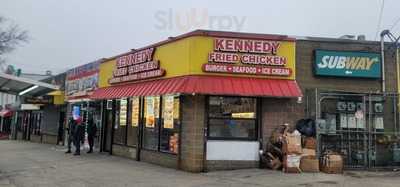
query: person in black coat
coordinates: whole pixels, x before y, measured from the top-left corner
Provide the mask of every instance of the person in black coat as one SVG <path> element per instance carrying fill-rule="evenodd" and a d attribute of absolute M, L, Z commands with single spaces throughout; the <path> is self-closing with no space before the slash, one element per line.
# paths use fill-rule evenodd
<path fill-rule="evenodd" d="M 83 119 L 79 118 L 75 120 L 76 126 L 74 129 L 75 130 L 74 133 L 74 139 L 76 150 L 74 154 L 75 155 L 80 155 L 80 147 L 82 139 L 82 134 L 84 134 L 84 126 L 82 122 L 82 120 Z"/>
<path fill-rule="evenodd" d="M 87 153 L 91 153 L 93 152 L 94 140 L 95 137 L 97 132 L 97 128 L 95 123 L 94 122 L 93 118 L 90 117 L 88 120 L 87 127 L 88 141 L 90 149 Z"/>
<path fill-rule="evenodd" d="M 68 149 L 66 153 L 71 153 L 71 145 L 74 140 L 74 135 L 76 124 L 75 119 L 74 121 L 72 117 L 70 118 L 69 118 L 68 122 L 68 126 L 67 130 L 68 134 Z M 75 145 L 75 142 L 74 143 Z"/>

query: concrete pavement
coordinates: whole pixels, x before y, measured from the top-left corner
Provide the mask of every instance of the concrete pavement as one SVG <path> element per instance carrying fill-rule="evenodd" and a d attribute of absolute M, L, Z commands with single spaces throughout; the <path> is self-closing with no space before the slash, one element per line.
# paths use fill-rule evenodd
<path fill-rule="evenodd" d="M 0 143 L 0 187 L 10 187 L 19 186 L 23 187 L 44 186 L 58 186 L 63 187 L 74 186 L 97 186 L 170 186 L 174 187 L 187 186 L 199 187 L 208 186 L 230 186 L 234 187 L 245 186 L 303 186 L 307 187 L 320 186 L 358 186 L 362 187 L 375 186 L 383 187 L 400 186 L 400 172 L 395 172 L 376 173 L 370 172 L 350 172 L 345 175 L 329 175 L 321 173 L 313 174 L 308 173 L 298 174 L 287 174 L 277 171 L 255 169 L 243 170 L 213 172 L 197 174 L 191 173 L 165 168 L 150 164 L 98 153 L 89 155 L 84 153 L 80 156 L 64 155 L 65 148 L 59 146 L 16 141 L 1 140 Z"/>

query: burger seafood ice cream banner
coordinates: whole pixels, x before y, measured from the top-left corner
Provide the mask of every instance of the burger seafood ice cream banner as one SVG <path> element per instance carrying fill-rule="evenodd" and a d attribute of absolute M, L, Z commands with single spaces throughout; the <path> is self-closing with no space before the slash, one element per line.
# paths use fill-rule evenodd
<path fill-rule="evenodd" d="M 369 78 L 381 78 L 381 57 L 379 53 L 359 52 L 332 51 L 327 50 L 315 50 L 315 56 L 314 71 L 315 75 L 320 76 L 348 77 Z"/>

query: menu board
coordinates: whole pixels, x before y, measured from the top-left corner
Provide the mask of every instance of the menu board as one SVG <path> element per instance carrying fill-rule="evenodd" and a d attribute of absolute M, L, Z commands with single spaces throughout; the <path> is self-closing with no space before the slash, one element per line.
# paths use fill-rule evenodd
<path fill-rule="evenodd" d="M 135 97 L 133 98 L 132 99 L 132 114 L 131 121 L 132 119 L 131 126 L 134 127 L 138 127 L 139 123 L 139 106 L 140 108 L 139 101 L 139 97 Z"/>
<path fill-rule="evenodd" d="M 125 99 L 121 99 L 120 101 L 120 105 L 119 120 L 120 126 L 126 126 L 127 122 L 127 100 Z"/>
<path fill-rule="evenodd" d="M 171 129 L 175 128 L 174 127 L 174 96 L 167 96 L 165 97 L 164 98 L 164 128 Z"/>

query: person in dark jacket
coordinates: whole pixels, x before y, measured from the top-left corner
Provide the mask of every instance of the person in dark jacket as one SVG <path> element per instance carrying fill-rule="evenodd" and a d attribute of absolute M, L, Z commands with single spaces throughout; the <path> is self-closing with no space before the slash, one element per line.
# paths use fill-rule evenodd
<path fill-rule="evenodd" d="M 68 149 L 66 153 L 71 153 L 71 145 L 74 140 L 74 135 L 76 123 L 75 125 L 75 119 L 74 121 L 72 117 L 70 118 L 69 118 L 68 122 L 68 126 L 67 130 L 68 134 Z M 75 145 L 75 142 L 74 143 Z"/>
<path fill-rule="evenodd" d="M 75 120 L 76 126 L 74 129 L 75 130 L 74 133 L 74 142 L 76 150 L 75 151 L 74 155 L 77 156 L 75 155 L 80 155 L 80 147 L 82 139 L 82 135 L 84 131 L 84 125 L 82 124 L 82 120 L 79 116 L 79 118 Z"/>
<path fill-rule="evenodd" d="M 89 150 L 87 153 L 91 153 L 93 152 L 94 140 L 95 137 L 97 132 L 97 128 L 95 123 L 94 122 L 93 118 L 90 117 L 88 120 L 87 127 L 88 141 L 90 149 Z"/>

